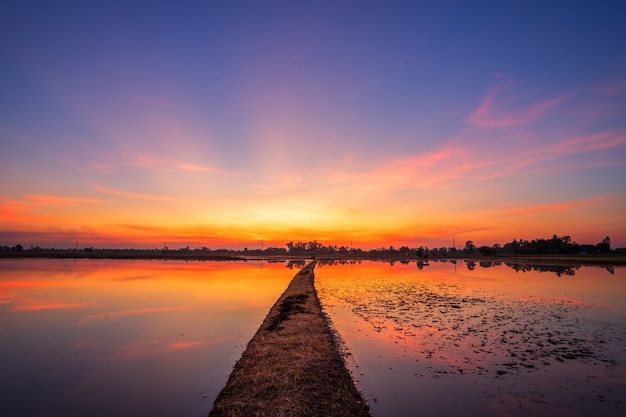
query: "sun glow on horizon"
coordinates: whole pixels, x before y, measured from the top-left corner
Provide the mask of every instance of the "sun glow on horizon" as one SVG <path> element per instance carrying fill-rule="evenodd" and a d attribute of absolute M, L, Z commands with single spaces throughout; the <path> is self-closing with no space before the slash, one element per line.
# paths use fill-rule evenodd
<path fill-rule="evenodd" d="M 126 8 L 98 12 L 98 24 L 84 26 L 93 19 L 90 5 L 70 13 L 12 5 L 2 19 L 15 42 L 0 42 L 8 67 L 3 75 L 0 167 L 4 180 L 0 189 L 0 243 L 55 247 L 128 247 L 197 246 L 233 248 L 279 246 L 297 240 L 373 248 L 385 246 L 449 246 L 453 238 L 489 245 L 522 237 L 529 239 L 569 234 L 580 243 L 595 243 L 608 235 L 616 245 L 626 246 L 626 191 L 622 180 L 626 175 L 626 67 L 618 63 L 623 50 L 614 33 L 626 34 L 617 13 L 539 10 L 532 6 L 513 6 L 503 14 L 475 7 L 454 9 L 372 6 L 356 17 L 350 8 L 333 11 L 300 4 L 283 8 L 254 6 L 249 17 L 230 5 L 210 5 L 189 11 L 152 10 L 139 25 Z M 452 27 L 470 35 L 462 41 L 449 33 Z M 542 41 L 526 37 L 528 27 L 534 27 Z M 507 33 L 497 23 L 510 11 Z M 582 15 L 590 22 L 582 30 L 579 21 Z M 559 50 L 560 63 L 549 60 Z M 494 53 L 504 48 L 517 54 Z M 120 41 L 125 29 L 132 35 Z"/>

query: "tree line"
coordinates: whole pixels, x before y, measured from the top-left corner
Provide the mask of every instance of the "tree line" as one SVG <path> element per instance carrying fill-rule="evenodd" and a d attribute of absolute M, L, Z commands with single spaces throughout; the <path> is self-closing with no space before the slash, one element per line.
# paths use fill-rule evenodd
<path fill-rule="evenodd" d="M 502 246 L 497 244 L 490 247 L 484 246 L 476 248 L 471 241 L 466 242 L 465 251 L 473 252 L 474 251 L 484 255 L 517 254 L 527 255 L 528 254 L 607 254 L 612 253 L 610 237 L 606 236 L 602 241 L 596 244 L 579 244 L 573 241 L 571 237 L 567 235 L 558 237 L 555 233 L 550 239 L 536 239 L 530 240 L 520 239 L 519 241 L 516 239 Z"/>
<path fill-rule="evenodd" d="M 520 239 L 515 239 L 503 245 L 497 243 L 490 246 L 477 246 L 469 239 L 462 248 L 450 247 L 430 248 L 426 246 L 412 247 L 406 246 L 396 247 L 392 246 L 366 250 L 352 247 L 332 245 L 324 245 L 316 240 L 305 242 L 287 242 L 284 247 L 270 247 L 263 249 L 210 249 L 205 246 L 192 249 L 188 246 L 177 249 L 170 249 L 166 246 L 160 249 L 98 249 L 91 247 L 68 249 L 48 249 L 31 246 L 28 250 L 19 244 L 13 246 L 5 245 L 0 247 L 0 252 L 43 254 L 72 256 L 78 254 L 85 256 L 104 255 L 112 253 L 127 256 L 140 256 L 144 255 L 157 256 L 183 256 L 198 257 L 221 256 L 309 256 L 370 257 L 374 258 L 397 257 L 438 258 L 478 255 L 490 256 L 507 255 L 528 255 L 537 254 L 541 255 L 596 254 L 626 254 L 626 248 L 611 249 L 611 241 L 609 236 L 605 237 L 601 242 L 594 244 L 581 244 L 574 242 L 570 236 L 559 236 L 555 235 L 548 239 L 542 238 L 530 240 Z"/>
<path fill-rule="evenodd" d="M 317 241 L 301 242 L 290 242 L 286 243 L 288 253 L 292 255 L 320 255 L 351 254 L 377 256 L 397 256 L 440 257 L 477 254 L 484 255 L 518 255 L 541 254 L 595 254 L 626 253 L 626 247 L 612 250 L 610 237 L 606 237 L 600 242 L 596 244 L 581 244 L 574 242 L 570 235 L 560 236 L 554 235 L 548 239 L 542 238 L 530 240 L 520 239 L 515 239 L 503 245 L 497 243 L 491 246 L 477 246 L 469 239 L 463 248 L 449 247 L 430 248 L 426 246 L 414 247 L 402 246 L 398 248 L 391 246 L 364 251 L 358 248 L 349 248 L 345 246 L 323 245 Z"/>

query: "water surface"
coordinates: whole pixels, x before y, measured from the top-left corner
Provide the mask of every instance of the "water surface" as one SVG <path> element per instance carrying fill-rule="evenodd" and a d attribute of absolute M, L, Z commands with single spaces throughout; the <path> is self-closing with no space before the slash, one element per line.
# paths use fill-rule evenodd
<path fill-rule="evenodd" d="M 39 260 L 1 260 L 0 265 L 0 389 L 2 393 L 1 415 L 9 416 L 183 416 L 205 416 L 240 355 L 273 304 L 287 286 L 295 272 L 284 265 L 253 262 L 183 262 L 100 260 Z"/>
<path fill-rule="evenodd" d="M 319 265 L 316 271 L 316 283 L 321 301 L 343 340 L 348 354 L 348 363 L 375 416 L 525 416 L 529 415 L 548 416 L 622 416 L 626 411 L 626 270 L 622 268 L 509 266 L 460 261 L 456 264 L 432 262 L 428 265 L 368 262 L 330 266 Z"/>

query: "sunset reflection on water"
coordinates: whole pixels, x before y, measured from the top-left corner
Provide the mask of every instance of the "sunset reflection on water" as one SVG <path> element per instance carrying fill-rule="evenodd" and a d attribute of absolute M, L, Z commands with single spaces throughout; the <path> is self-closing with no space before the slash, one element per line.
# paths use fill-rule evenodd
<path fill-rule="evenodd" d="M 459 261 L 455 263 L 431 262 L 419 269 L 416 263 L 395 264 L 368 262 L 330 266 L 320 265 L 316 271 L 316 283 L 322 303 L 344 343 L 349 365 L 375 415 L 409 416 L 418 414 L 444 416 L 572 415 L 580 412 L 592 415 L 621 415 L 625 408 L 622 398 L 626 395 L 626 268 L 577 267 L 573 268 L 493 265 Z"/>
<path fill-rule="evenodd" d="M 235 362 L 273 304 L 284 290 L 295 273 L 282 263 L 122 261 L 118 260 L 41 260 L 4 260 L 0 262 L 0 368 L 2 372 L 3 414 L 12 416 L 53 415 L 104 415 L 202 416 L 208 412 L 215 397 L 224 384 Z"/>

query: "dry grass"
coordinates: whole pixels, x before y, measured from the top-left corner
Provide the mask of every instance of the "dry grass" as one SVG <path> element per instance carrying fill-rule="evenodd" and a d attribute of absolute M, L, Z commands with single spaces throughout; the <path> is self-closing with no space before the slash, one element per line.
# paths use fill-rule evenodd
<path fill-rule="evenodd" d="M 331 335 L 327 320 L 322 312 L 313 281 L 314 261 L 301 270 L 293 279 L 290 285 L 273 307 L 236 365 L 226 385 L 217 398 L 209 416 L 370 416 L 369 408 L 356 388 L 349 372 L 346 368 Z"/>

